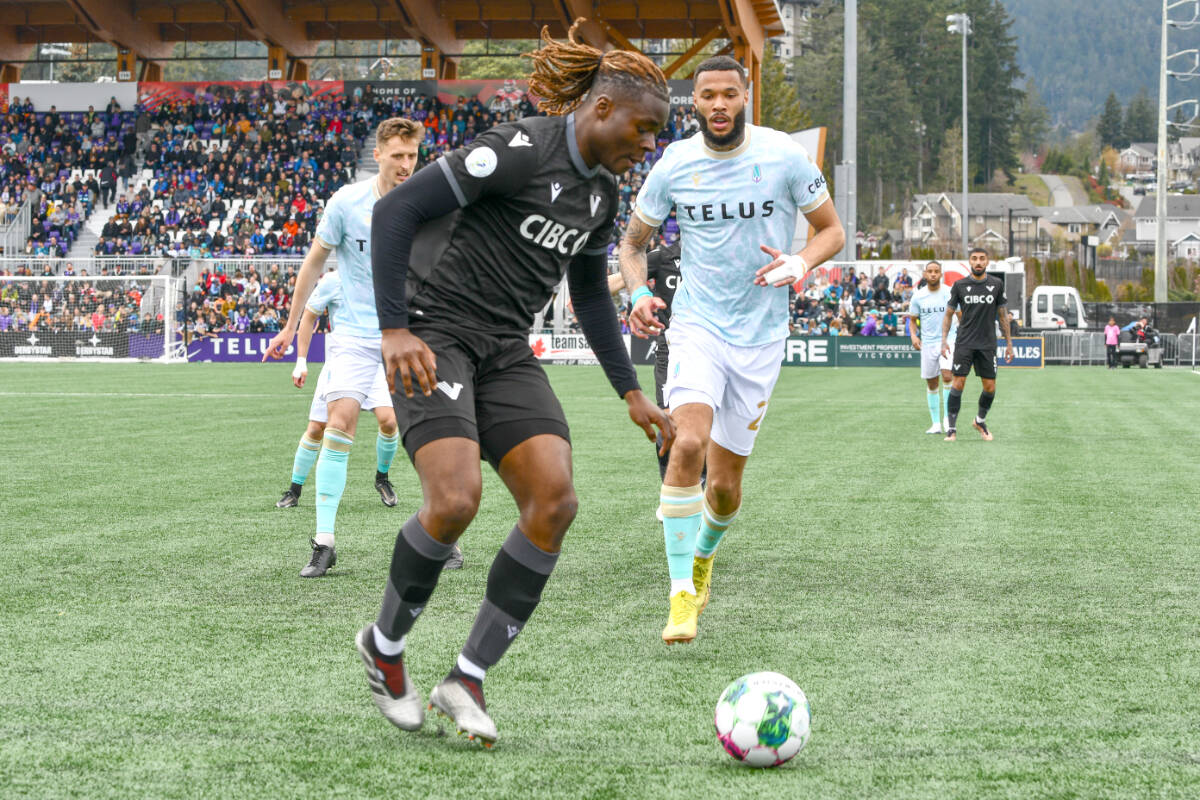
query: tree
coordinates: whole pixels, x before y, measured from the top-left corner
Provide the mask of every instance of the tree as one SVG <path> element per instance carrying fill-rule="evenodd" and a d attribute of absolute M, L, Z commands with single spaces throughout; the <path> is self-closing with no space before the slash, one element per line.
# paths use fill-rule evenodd
<path fill-rule="evenodd" d="M 1096 131 L 1101 147 L 1113 147 L 1121 150 L 1129 144 L 1123 139 L 1123 127 L 1122 108 L 1115 94 L 1111 91 L 1105 103 L 1104 109 L 1099 118 L 1096 125 Z"/>
<path fill-rule="evenodd" d="M 1013 145 L 1013 137 L 1018 105 L 1023 94 L 1016 82 L 1023 76 L 1016 63 L 1017 47 L 1010 30 L 1012 20 L 998 0 L 968 0 L 966 10 L 971 15 L 974 32 L 970 39 L 968 64 L 969 90 L 969 154 L 977 183 L 988 182 L 998 168 L 1008 173 L 1017 167 L 1018 161 Z"/>
<path fill-rule="evenodd" d="M 1014 143 L 1020 152 L 1036 153 L 1045 142 L 1049 131 L 1049 113 L 1032 81 L 1028 81 L 1017 108 L 1014 129 Z M 1120 115 L 1120 107 L 1118 103 L 1117 108 L 1118 119 Z"/>
<path fill-rule="evenodd" d="M 464 57 L 459 60 L 458 76 L 463 79 L 523 79 L 529 77 L 530 61 L 518 57 L 523 53 L 536 50 L 539 44 L 538 40 L 471 40 L 464 43 Z"/>
<path fill-rule="evenodd" d="M 1137 142 L 1141 143 L 1157 141 L 1157 107 L 1150 99 L 1145 88 L 1143 86 L 1130 102 L 1126 110 L 1123 131 L 1123 137 L 1130 142 Z"/>
<path fill-rule="evenodd" d="M 962 129 L 960 124 L 956 123 L 946 131 L 940 150 L 940 156 L 933 186 L 940 191 L 961 192 L 962 171 Z"/>
<path fill-rule="evenodd" d="M 772 48 L 766 47 L 761 71 L 762 81 L 760 119 L 763 125 L 787 132 L 794 132 L 811 126 L 812 119 L 808 111 L 802 108 L 795 84 L 787 78 L 784 64 L 773 55 Z"/>

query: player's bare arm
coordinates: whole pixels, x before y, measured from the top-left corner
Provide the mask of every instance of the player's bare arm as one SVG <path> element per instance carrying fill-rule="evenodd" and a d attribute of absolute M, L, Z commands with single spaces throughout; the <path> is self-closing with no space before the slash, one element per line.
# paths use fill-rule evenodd
<path fill-rule="evenodd" d="M 789 286 L 803 277 L 810 270 L 836 255 L 844 247 L 845 233 L 831 198 L 804 216 L 817 232 L 798 254 L 788 254 L 762 244 L 762 251 L 774 259 L 756 272 L 754 283 L 760 286 L 771 285 L 777 287 Z"/>
<path fill-rule="evenodd" d="M 947 357 L 951 357 L 950 347 L 948 341 L 949 334 L 955 315 L 955 310 L 948 307 L 945 315 L 943 319 L 942 330 L 942 354 Z"/>
<path fill-rule="evenodd" d="M 318 242 L 314 242 L 306 256 L 297 275 L 295 287 L 291 301 L 291 312 L 283 328 L 272 338 L 262 359 L 263 363 L 269 358 L 278 359 L 282 358 L 296 333 L 300 322 L 296 309 L 304 309 L 313 289 L 321 275 L 330 251 Z"/>
<path fill-rule="evenodd" d="M 999 306 L 997 312 L 999 319 L 1002 334 L 1006 342 L 1005 357 L 1005 362 L 1008 363 L 1012 361 L 1014 357 L 1014 352 L 1011 335 L 1010 326 L 1010 322 L 1006 306 Z"/>
<path fill-rule="evenodd" d="M 634 213 L 618 247 L 618 255 L 621 276 L 625 287 L 633 294 L 646 286 L 648 270 L 647 259 L 647 248 L 656 230 Z M 666 306 L 661 299 L 645 294 L 635 300 L 629 318 L 630 330 L 639 337 L 644 338 L 661 333 L 663 329 L 654 313 Z"/>
<path fill-rule="evenodd" d="M 911 341 L 915 350 L 921 350 L 920 331 L 920 322 L 918 316 L 913 314 L 906 314 L 910 319 Z"/>
<path fill-rule="evenodd" d="M 292 374 L 293 384 L 298 388 L 303 388 L 308 371 L 306 359 L 319 317 L 312 311 L 305 306 L 296 338 L 296 349 L 297 359 Z"/>
<path fill-rule="evenodd" d="M 404 395 L 409 398 L 414 397 L 413 378 L 423 395 L 430 396 L 436 385 L 436 356 L 426 343 L 407 328 L 382 329 L 381 353 L 389 390 L 392 394 L 397 392 L 396 376 L 399 376 Z"/>
<path fill-rule="evenodd" d="M 609 275 L 607 279 L 608 287 L 610 295 L 616 296 L 621 290 L 625 288 L 625 283 L 624 278 L 619 271 Z"/>

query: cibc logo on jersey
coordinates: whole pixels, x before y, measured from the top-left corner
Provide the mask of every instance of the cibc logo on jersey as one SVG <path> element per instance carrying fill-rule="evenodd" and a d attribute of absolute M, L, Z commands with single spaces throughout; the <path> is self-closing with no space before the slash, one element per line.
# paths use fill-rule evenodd
<path fill-rule="evenodd" d="M 520 234 L 526 239 L 545 248 L 558 252 L 563 255 L 575 255 L 584 247 L 588 239 L 588 232 L 566 226 L 539 214 L 531 214 L 524 219 L 519 227 Z"/>
<path fill-rule="evenodd" d="M 985 295 L 978 295 L 968 294 L 963 297 L 963 304 L 979 304 L 983 303 L 992 304 L 994 303 L 994 298 L 991 294 Z"/>

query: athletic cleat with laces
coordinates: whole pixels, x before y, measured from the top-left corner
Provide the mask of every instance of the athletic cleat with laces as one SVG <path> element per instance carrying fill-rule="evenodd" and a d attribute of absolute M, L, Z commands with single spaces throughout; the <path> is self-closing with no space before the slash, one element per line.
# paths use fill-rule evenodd
<path fill-rule="evenodd" d="M 455 570 L 462 569 L 464 565 L 464 556 L 461 547 L 456 543 L 451 554 L 443 564 L 442 570 Z"/>
<path fill-rule="evenodd" d="M 694 555 L 693 568 L 693 582 L 697 591 L 697 617 L 707 607 L 711 594 L 711 584 L 713 564 L 715 559 L 715 554 L 705 559 Z"/>
<path fill-rule="evenodd" d="M 662 640 L 668 644 L 691 642 L 697 635 L 698 614 L 697 595 L 681 590 L 670 597 L 670 611 L 668 623 L 662 632 Z"/>
<path fill-rule="evenodd" d="M 428 709 L 437 712 L 439 716 L 447 718 L 454 724 L 459 735 L 466 735 L 469 740 L 478 742 L 489 750 L 499 737 L 495 724 L 487 713 L 481 686 L 473 681 L 464 680 L 450 675 L 432 690 L 429 700 Z"/>
<path fill-rule="evenodd" d="M 947 434 L 944 439 L 944 441 L 956 441 L 956 429 L 952 428 L 948 428 L 946 432 Z"/>
<path fill-rule="evenodd" d="M 309 563 L 300 571 L 300 576 L 305 578 L 318 577 L 325 575 L 329 568 L 335 565 L 337 561 L 335 547 L 319 545 L 314 541 L 310 540 L 313 551 Z"/>
<path fill-rule="evenodd" d="M 942 426 L 939 424 L 934 424 L 924 433 L 929 434 L 942 434 Z"/>
<path fill-rule="evenodd" d="M 424 719 L 424 706 L 418 691 L 411 683 L 401 655 L 394 661 L 383 658 L 375 648 L 374 639 L 374 624 L 369 624 L 358 632 L 354 643 L 364 663 L 373 701 L 383 715 L 392 723 L 403 730 L 414 731 L 421 729 Z"/>
<path fill-rule="evenodd" d="M 393 507 L 397 505 L 397 497 L 387 473 L 377 473 L 374 485 L 379 494 L 384 505 L 388 507 Z"/>
<path fill-rule="evenodd" d="M 285 491 L 279 501 L 274 505 L 278 508 L 288 508 L 298 506 L 299 494 L 289 487 L 289 489 Z"/>
<path fill-rule="evenodd" d="M 977 420 L 973 422 L 973 426 L 980 434 L 983 440 L 988 441 L 993 441 L 993 436 L 987 428 L 986 422 Z"/>

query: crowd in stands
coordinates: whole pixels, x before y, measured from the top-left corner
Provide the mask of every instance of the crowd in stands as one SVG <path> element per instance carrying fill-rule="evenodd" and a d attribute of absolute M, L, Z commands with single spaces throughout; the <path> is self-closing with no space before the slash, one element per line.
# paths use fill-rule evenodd
<path fill-rule="evenodd" d="M 873 275 L 857 273 L 852 266 L 833 281 L 822 275 L 813 280 L 793 300 L 792 329 L 795 334 L 814 336 L 891 336 L 908 334 L 906 315 L 914 288 L 913 277 L 906 268 L 890 280 L 881 265 Z"/>
<path fill-rule="evenodd" d="M 143 309 L 142 299 L 148 287 L 136 279 L 68 282 L 58 281 L 33 282 L 29 281 L 4 281 L 0 277 L 0 332 L 15 331 L 30 331 L 50 333 L 117 332 L 140 333 L 161 333 L 163 329 L 162 313 Z"/>
<path fill-rule="evenodd" d="M 220 263 L 202 273 L 190 289 L 186 300 L 177 306 L 175 324 L 189 342 L 196 337 L 215 336 L 224 331 L 244 333 L 277 332 L 287 319 L 295 286 L 296 268 L 275 263 L 261 273 L 252 265 L 228 275 Z M 327 330 L 327 318 L 323 316 L 320 330 Z"/>
<path fill-rule="evenodd" d="M 133 132 L 133 115 L 123 110 L 113 97 L 102 112 L 90 106 L 86 112 L 60 113 L 54 105 L 44 112 L 36 112 L 30 99 L 14 97 L 0 115 L 0 226 L 14 220 L 25 201 L 30 205 L 31 231 L 22 254 L 33 256 L 65 256 L 86 218 L 101 201 L 102 188 L 99 173 L 106 166 L 114 176 L 119 168 L 131 173 L 136 142 Z"/>

